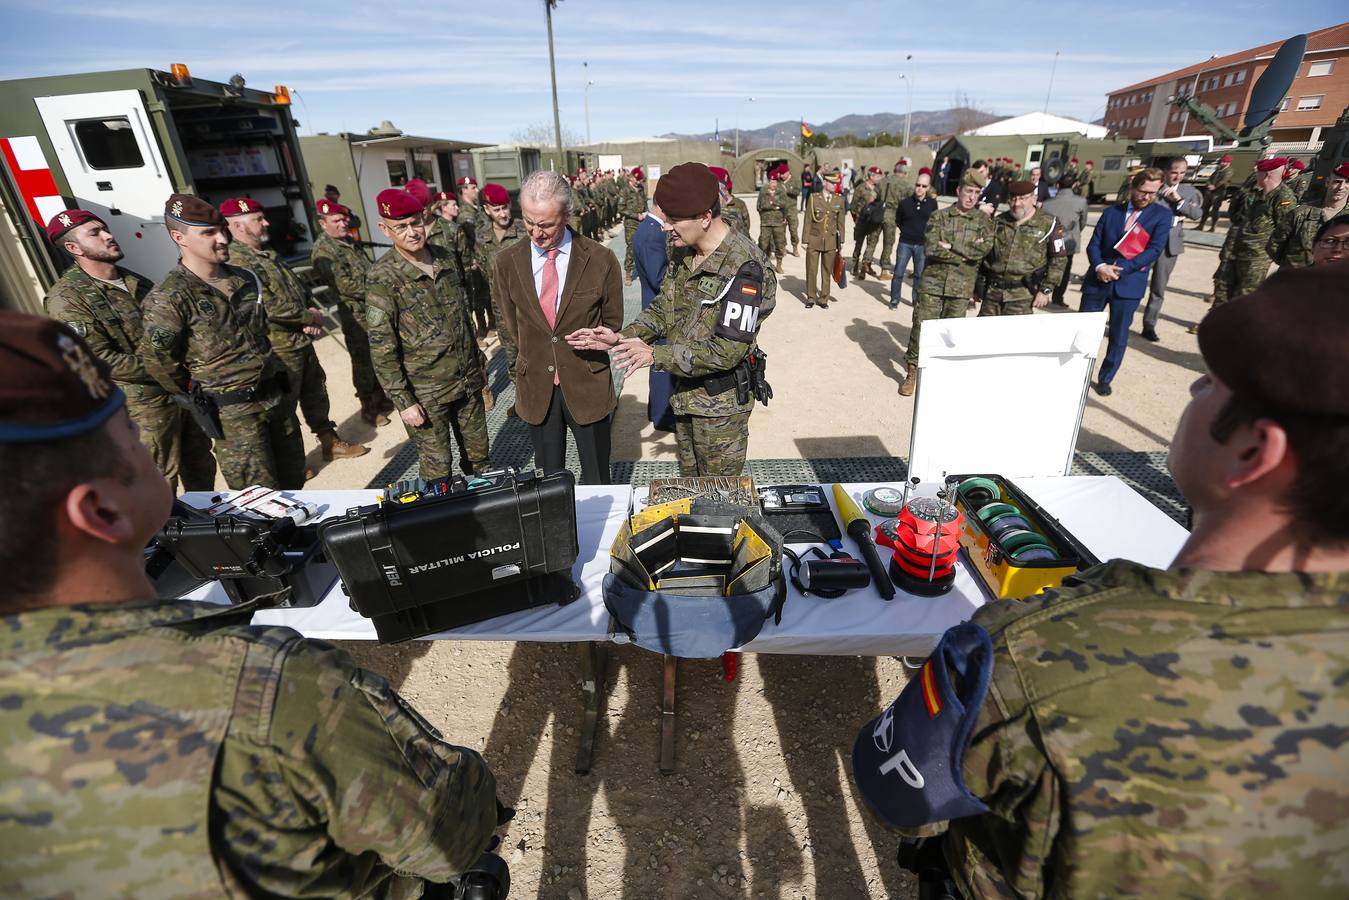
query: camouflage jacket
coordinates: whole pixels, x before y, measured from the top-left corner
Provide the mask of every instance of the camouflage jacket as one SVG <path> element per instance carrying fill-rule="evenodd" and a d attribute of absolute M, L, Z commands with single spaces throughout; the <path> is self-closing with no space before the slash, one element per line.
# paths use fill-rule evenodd
<path fill-rule="evenodd" d="M 949 823 L 944 852 L 964 896 L 1071 897 L 1342 897 L 1349 894 L 1349 817 L 1334 811 L 1345 791 L 1344 751 L 1349 707 L 1349 579 L 1345 573 L 1315 575 L 1156 570 L 1120 559 L 1065 580 L 1063 587 L 1026 600 L 984 605 L 972 618 L 993 637 L 994 673 L 962 764 L 965 784 L 991 811 Z M 948 827 L 938 822 L 914 831 L 931 834 Z"/>
<path fill-rule="evenodd" d="M 354 312 L 363 316 L 365 300 L 365 279 L 371 264 L 367 256 L 353 243 L 334 239 L 321 232 L 310 256 L 319 278 L 329 286 L 335 300 L 345 305 Z"/>
<path fill-rule="evenodd" d="M 471 245 L 478 229 L 478 223 L 482 214 L 479 207 L 466 204 L 461 202 L 456 221 L 468 232 L 467 238 Z"/>
<path fill-rule="evenodd" d="M 1313 263 L 1312 252 L 1317 232 L 1328 218 L 1324 209 L 1318 206 L 1299 206 L 1281 218 L 1276 225 L 1267 245 L 1267 252 L 1271 259 L 1281 267 L 1308 267 Z M 1344 214 L 1343 206 L 1337 214 Z"/>
<path fill-rule="evenodd" d="M 261 298 L 260 278 L 251 271 L 225 266 L 231 291 L 227 297 L 179 263 L 150 293 L 143 306 L 144 332 L 139 349 L 147 371 L 165 389 L 175 393 L 186 393 L 192 380 L 211 392 L 230 392 L 256 387 L 277 368 L 268 336 L 267 317 Z M 271 397 L 263 401 L 222 406 L 221 417 L 245 417 L 276 406 L 280 397 Z"/>
<path fill-rule="evenodd" d="M 973 294 L 980 263 L 992 249 L 995 227 L 991 219 L 976 207 L 968 212 L 962 212 L 953 204 L 932 214 L 926 227 L 924 240 L 926 257 L 923 281 L 923 292 L 938 296 L 969 299 Z M 948 250 L 942 243 L 950 245 Z"/>
<path fill-rule="evenodd" d="M 627 185 L 621 186 L 618 198 L 618 211 L 622 218 L 629 220 L 637 220 L 644 213 L 648 211 L 647 197 L 644 183 L 637 186 Z"/>
<path fill-rule="evenodd" d="M 913 193 L 913 182 L 907 178 L 896 173 L 891 173 L 883 178 L 878 187 L 878 193 L 883 202 L 888 215 L 892 217 L 900 202 Z"/>
<path fill-rule="evenodd" d="M 400 411 L 421 403 L 425 407 L 449 402 L 482 389 L 484 376 L 467 297 L 452 259 L 441 249 L 429 246 L 435 274 L 434 279 L 401 256 L 397 250 L 391 250 L 372 266 L 367 279 L 367 321 L 373 367 L 382 386 Z"/>
<path fill-rule="evenodd" d="M 1231 166 L 1224 167 L 1220 165 L 1209 177 L 1207 184 L 1213 188 L 1212 194 L 1221 199 L 1232 181 L 1232 171 Z"/>
<path fill-rule="evenodd" d="M 438 216 L 434 222 L 428 229 L 427 245 L 438 247 L 448 252 L 460 270 L 461 278 L 467 265 L 471 260 L 468 238 L 465 230 L 458 221 L 450 221 Z"/>
<path fill-rule="evenodd" d="M 269 337 L 275 350 L 282 352 L 302 349 L 312 343 L 311 338 L 301 330 L 309 321 L 309 310 L 312 305 L 309 291 L 274 250 L 268 248 L 253 250 L 237 239 L 229 244 L 229 264 L 256 272 L 263 284 L 263 301 L 269 328 Z"/>
<path fill-rule="evenodd" d="M 1240 206 L 1231 213 L 1232 229 L 1231 250 L 1242 256 L 1256 257 L 1266 255 L 1270 241 L 1287 216 L 1293 212 L 1297 204 L 1292 192 L 1285 184 L 1281 184 L 1269 193 L 1263 194 L 1257 189 L 1244 193 Z"/>
<path fill-rule="evenodd" d="M 667 343 L 653 346 L 654 370 L 671 372 L 676 378 L 671 407 L 675 415 L 726 416 L 751 411 L 755 402 L 752 394 L 746 404 L 737 403 L 735 389 L 709 396 L 700 378 L 732 371 L 755 345 L 726 338 L 714 334 L 723 300 L 741 266 L 752 259 L 763 268 L 758 326 L 770 315 L 775 305 L 776 277 L 763 252 L 745 235 L 731 229 L 720 245 L 696 268 L 692 252 L 686 248 L 677 249 L 660 290 L 648 308 L 621 331 L 625 337 L 637 337 L 649 344 L 663 338 Z"/>
<path fill-rule="evenodd" d="M 731 227 L 745 236 L 749 236 L 750 221 L 748 207 L 740 198 L 732 196 L 728 204 L 722 208 L 722 219 Z"/>
<path fill-rule="evenodd" d="M 853 191 L 849 207 L 850 214 L 856 219 L 868 205 L 877 199 L 877 187 L 863 181 Z"/>
<path fill-rule="evenodd" d="M 769 180 L 760 188 L 756 205 L 760 219 L 760 225 L 770 227 L 785 226 L 786 222 L 782 204 L 786 192 L 784 186 L 779 184 L 774 188 L 774 182 Z"/>
<path fill-rule="evenodd" d="M 1041 287 L 1057 285 L 1068 262 L 1066 251 L 1054 256 L 1055 240 L 1063 238 L 1063 229 L 1052 215 L 1038 210 L 1025 222 L 1018 226 L 1009 209 L 993 218 L 993 246 L 984 263 L 988 280 L 985 295 L 1000 301 L 1031 298 L 1034 291 L 1023 282 L 1035 280 L 1035 271 L 1043 269 L 1038 282 Z"/>
<path fill-rule="evenodd" d="M 1285 182 L 1296 198 L 1300 203 L 1311 182 L 1313 174 L 1309 169 L 1286 181 Z"/>
<path fill-rule="evenodd" d="M 128 290 L 124 291 L 113 285 L 90 276 L 76 265 L 71 265 L 44 298 L 44 310 L 51 317 L 65 322 L 88 343 L 92 351 L 110 365 L 113 379 L 126 393 L 129 401 L 163 395 L 164 390 L 146 370 L 140 355 L 139 344 L 143 335 L 143 306 L 150 289 L 149 281 L 123 269 L 118 269 Z"/>
<path fill-rule="evenodd" d="M 490 289 L 492 285 L 496 256 L 502 250 L 521 240 L 529 240 L 521 219 L 513 219 L 503 235 L 499 239 L 494 225 L 490 220 L 484 218 L 476 229 L 474 249 L 474 257 L 478 264 L 479 270 L 487 280 Z"/>
<path fill-rule="evenodd" d="M 283 628 L 249 627 L 237 612 L 209 603 L 135 601 L 50 608 L 3 616 L 0 639 L 0 782 L 6 786 L 0 838 L 6 849 L 0 891 L 7 897 L 101 896 L 112 897 L 417 896 L 423 879 L 443 881 L 467 868 L 486 847 L 496 823 L 495 781 L 479 753 L 447 743 L 380 676 L 356 667 L 343 651 Z"/>

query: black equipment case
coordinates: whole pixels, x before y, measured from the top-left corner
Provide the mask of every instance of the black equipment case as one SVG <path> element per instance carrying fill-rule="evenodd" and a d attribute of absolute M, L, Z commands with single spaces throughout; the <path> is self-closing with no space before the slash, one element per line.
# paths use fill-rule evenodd
<path fill-rule="evenodd" d="M 272 607 L 312 607 L 321 601 L 337 579 L 337 569 L 325 558 L 315 525 L 297 525 L 289 518 L 273 519 L 246 513 L 214 516 L 176 500 L 169 520 L 147 549 L 147 570 L 161 599 L 181 596 L 208 581 L 218 580 L 233 603 L 244 603 L 268 595 L 275 595 L 265 605 Z"/>
<path fill-rule="evenodd" d="M 550 474 L 509 470 L 488 472 L 469 480 L 459 477 L 391 486 L 380 504 L 351 509 L 344 516 L 323 522 L 318 528 L 328 555 L 335 563 L 354 610 L 372 620 L 380 642 L 404 641 L 532 607 L 575 600 L 580 594 L 571 572 L 579 553 L 575 508 L 574 476 L 568 470 Z"/>

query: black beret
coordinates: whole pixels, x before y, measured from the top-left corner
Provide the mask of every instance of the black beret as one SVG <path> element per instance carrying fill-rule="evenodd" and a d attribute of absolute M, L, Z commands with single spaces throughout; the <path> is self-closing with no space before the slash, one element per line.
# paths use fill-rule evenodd
<path fill-rule="evenodd" d="M 110 366 L 92 352 L 85 343 L 68 325 L 47 317 L 0 310 L 0 443 L 19 443 L 60 440 L 80 436 L 98 428 L 126 403 L 123 391 L 112 382 Z"/>
<path fill-rule="evenodd" d="M 668 216 L 676 218 L 692 218 L 710 210 L 719 198 L 718 181 L 708 167 L 701 163 L 692 162 L 676 165 L 657 181 L 654 199 L 657 206 Z"/>
<path fill-rule="evenodd" d="M 1334 263 L 1304 268 L 1279 270 L 1251 293 L 1217 307 L 1202 320 L 1198 330 L 1198 345 L 1211 373 L 1242 398 L 1301 413 L 1349 417 L 1349 289 L 1349 264 Z"/>

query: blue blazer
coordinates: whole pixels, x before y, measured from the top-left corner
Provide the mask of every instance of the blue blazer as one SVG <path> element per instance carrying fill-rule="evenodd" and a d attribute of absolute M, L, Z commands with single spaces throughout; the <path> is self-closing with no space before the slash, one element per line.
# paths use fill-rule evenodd
<path fill-rule="evenodd" d="M 638 225 L 633 239 L 632 246 L 634 271 L 640 283 L 641 291 L 641 308 L 645 309 L 650 306 L 659 291 L 665 275 L 668 262 L 666 252 L 667 239 L 658 220 L 652 215 L 648 214 Z"/>
<path fill-rule="evenodd" d="M 1126 204 L 1115 204 L 1105 209 L 1097 223 L 1087 247 L 1089 269 L 1085 276 L 1082 293 L 1085 300 L 1109 296 L 1132 300 L 1141 299 L 1147 291 L 1150 267 L 1166 247 L 1171 226 L 1172 212 L 1167 204 L 1154 202 L 1142 211 L 1137 223 L 1150 234 L 1148 246 L 1132 260 L 1124 259 L 1114 247 L 1123 236 L 1126 217 Z M 1096 267 L 1102 263 L 1121 266 L 1122 271 L 1118 281 L 1107 283 L 1096 278 Z"/>

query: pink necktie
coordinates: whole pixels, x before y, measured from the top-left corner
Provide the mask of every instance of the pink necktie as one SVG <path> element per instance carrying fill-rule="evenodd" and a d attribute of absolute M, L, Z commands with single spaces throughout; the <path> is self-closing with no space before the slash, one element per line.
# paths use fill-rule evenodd
<path fill-rule="evenodd" d="M 556 324 L 558 289 L 558 275 L 556 261 L 560 249 L 554 248 L 547 251 L 547 258 L 545 262 L 542 277 L 540 296 L 540 306 L 550 329 L 555 328 Z M 554 385 L 559 384 L 559 376 L 555 370 L 553 381 Z"/>

